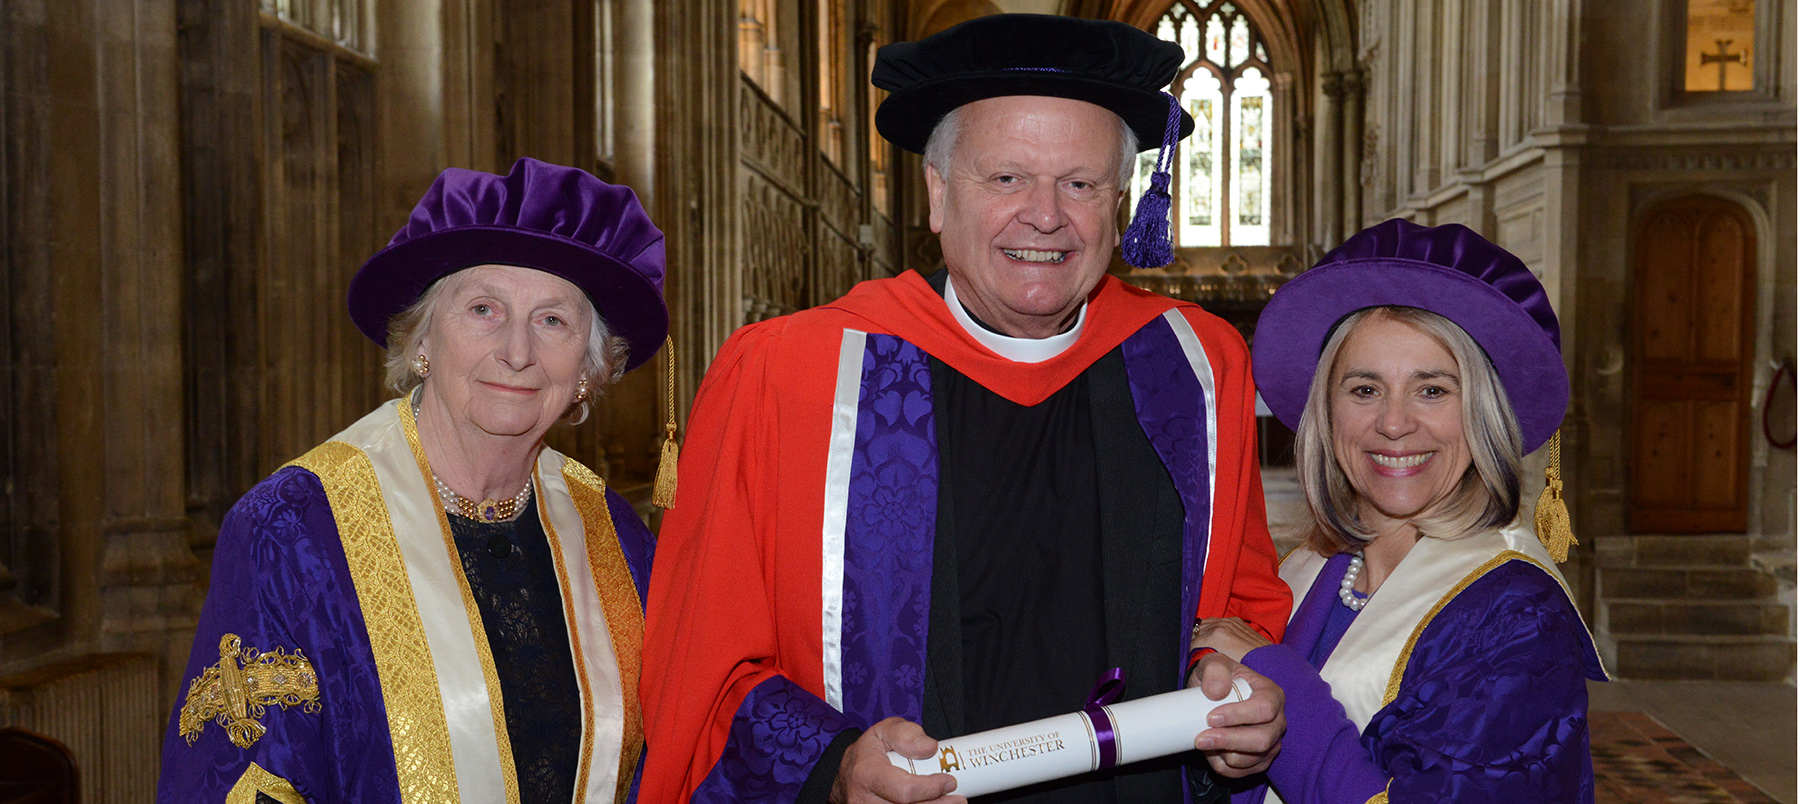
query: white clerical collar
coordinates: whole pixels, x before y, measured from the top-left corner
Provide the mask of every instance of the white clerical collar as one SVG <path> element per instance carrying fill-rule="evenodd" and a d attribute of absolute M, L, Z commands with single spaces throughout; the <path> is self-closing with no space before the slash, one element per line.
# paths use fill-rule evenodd
<path fill-rule="evenodd" d="M 1063 353 L 1078 340 L 1084 326 L 1087 303 L 1083 301 L 1076 322 L 1068 331 L 1041 339 L 1017 338 L 991 331 L 975 321 L 959 301 L 950 277 L 946 276 L 944 298 L 952 315 L 971 336 L 993 352 L 1014 362 L 1035 363 L 1046 361 Z"/>

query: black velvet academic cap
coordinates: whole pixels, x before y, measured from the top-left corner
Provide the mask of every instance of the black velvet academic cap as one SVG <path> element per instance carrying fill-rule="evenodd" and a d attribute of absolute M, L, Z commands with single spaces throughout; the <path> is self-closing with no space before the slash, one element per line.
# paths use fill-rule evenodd
<path fill-rule="evenodd" d="M 986 98 L 1020 95 L 1050 96 L 1086 101 L 1111 110 L 1125 120 L 1136 134 L 1141 151 L 1162 146 L 1171 103 L 1161 91 L 1175 76 L 1186 58 L 1180 46 L 1123 23 L 1034 14 L 1003 14 L 972 19 L 916 42 L 895 43 L 880 48 L 871 78 L 874 85 L 891 93 L 876 112 L 876 126 L 882 136 L 905 150 L 922 154 L 933 128 L 950 110 Z M 1192 132 L 1195 123 L 1184 109 L 1180 114 L 1180 138 Z"/>

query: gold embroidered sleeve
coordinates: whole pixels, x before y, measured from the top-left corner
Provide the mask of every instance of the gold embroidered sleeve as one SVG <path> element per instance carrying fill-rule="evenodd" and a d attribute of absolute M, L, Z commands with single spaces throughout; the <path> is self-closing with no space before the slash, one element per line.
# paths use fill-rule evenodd
<path fill-rule="evenodd" d="M 315 714 L 321 711 L 316 674 L 309 660 L 297 649 L 291 655 L 278 646 L 267 653 L 254 648 L 243 648 L 239 635 L 227 633 L 220 640 L 220 662 L 208 668 L 190 683 L 179 717 L 179 733 L 190 746 L 197 740 L 209 720 L 225 729 L 231 742 L 241 748 L 249 748 L 267 731 L 261 722 L 268 706 L 300 707 L 302 711 Z"/>
<path fill-rule="evenodd" d="M 607 503 L 605 482 L 586 467 L 572 459 L 564 462 L 563 471 L 574 503 L 585 525 L 591 570 L 598 589 L 619 667 L 624 714 L 624 733 L 615 796 L 620 802 L 626 798 L 644 743 L 639 685 L 644 620 L 638 592 L 620 545 Z"/>

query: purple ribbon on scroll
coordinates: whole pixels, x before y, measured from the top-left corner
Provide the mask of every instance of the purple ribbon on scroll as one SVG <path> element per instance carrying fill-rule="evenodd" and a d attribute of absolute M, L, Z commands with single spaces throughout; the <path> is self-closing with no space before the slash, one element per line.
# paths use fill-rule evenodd
<path fill-rule="evenodd" d="M 1116 701 L 1124 693 L 1126 673 L 1122 668 L 1115 667 L 1103 674 L 1093 687 L 1082 711 L 1088 718 L 1093 728 L 1099 757 L 1098 769 L 1109 769 L 1117 764 L 1117 740 L 1112 720 L 1104 707 Z"/>

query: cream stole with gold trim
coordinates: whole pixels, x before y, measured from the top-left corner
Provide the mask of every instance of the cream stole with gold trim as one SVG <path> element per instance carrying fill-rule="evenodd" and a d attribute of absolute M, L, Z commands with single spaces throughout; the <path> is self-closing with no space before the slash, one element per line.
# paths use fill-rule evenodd
<path fill-rule="evenodd" d="M 1414 644 L 1430 621 L 1457 594 L 1492 569 L 1510 560 L 1526 560 L 1553 576 L 1567 593 L 1567 585 L 1532 529 L 1520 522 L 1504 528 L 1486 531 L 1456 540 L 1421 538 L 1354 620 L 1319 673 L 1359 731 L 1366 728 L 1373 715 L 1396 698 Z M 1326 560 L 1307 548 L 1296 549 L 1280 567 L 1280 577 L 1291 587 L 1297 605 L 1311 589 Z"/>
<path fill-rule="evenodd" d="M 346 552 L 373 639 L 374 623 L 390 620 L 412 623 L 425 644 L 377 646 L 375 653 L 391 721 L 403 712 L 410 728 L 393 730 L 404 802 L 436 801 L 447 792 L 465 802 L 519 802 L 518 784 L 492 652 L 418 441 L 410 407 L 396 398 L 358 421 L 297 463 L 320 475 L 346 540 Z M 628 782 L 620 770 L 627 719 L 620 668 L 594 572 L 583 508 L 573 497 L 566 471 L 579 474 L 589 498 L 598 479 L 554 450 L 543 448 L 535 470 L 538 513 L 552 545 L 582 700 L 583 740 L 575 800 L 611 803 Z M 454 788 L 446 790 L 445 779 L 429 785 L 414 784 L 401 743 L 412 733 L 447 735 L 454 768 Z M 345 445 L 362 454 L 370 465 L 386 517 L 351 504 L 369 491 L 346 487 L 359 473 L 330 472 L 339 482 L 317 469 L 315 456 L 341 455 Z M 419 677 L 424 671 L 434 675 L 439 712 L 419 711 L 430 697 L 415 689 L 408 700 L 393 700 L 391 676 Z M 410 595 L 368 594 L 364 586 L 391 585 L 399 579 L 379 554 L 385 544 L 395 550 Z M 586 511 L 603 538 L 617 541 L 601 496 L 598 511 Z"/>

